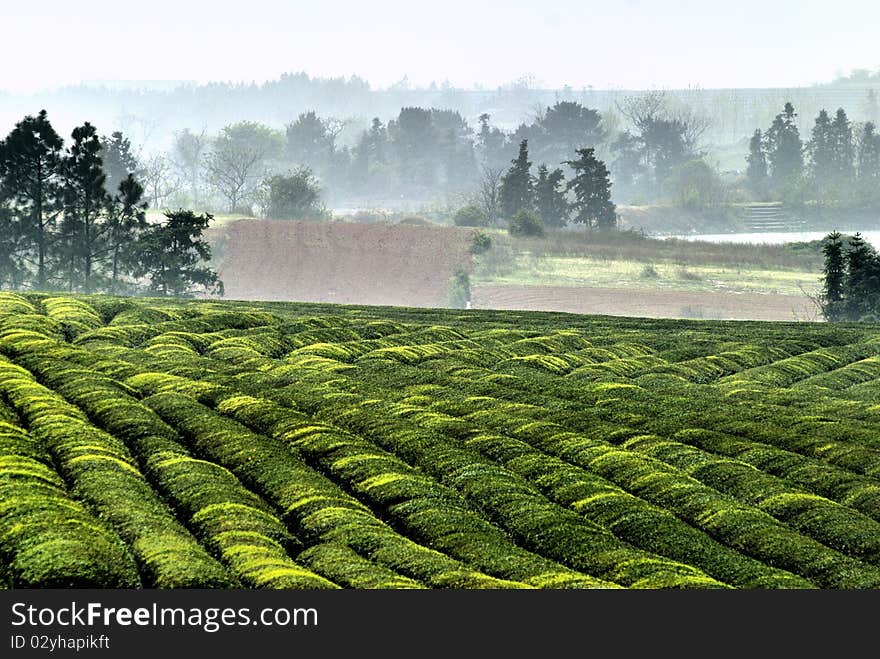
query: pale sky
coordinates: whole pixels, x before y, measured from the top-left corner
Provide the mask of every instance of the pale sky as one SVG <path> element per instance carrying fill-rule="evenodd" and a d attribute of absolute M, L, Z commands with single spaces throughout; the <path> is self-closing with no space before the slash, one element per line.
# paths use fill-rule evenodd
<path fill-rule="evenodd" d="M 19 94 L 81 81 L 120 80 L 266 81 L 286 72 L 304 71 L 313 76 L 359 75 L 382 88 L 406 76 L 417 86 L 446 80 L 460 88 L 479 84 L 491 88 L 527 75 L 542 87 L 648 88 L 797 86 L 826 81 L 855 68 L 880 69 L 880 0 L 733 0 L 726 2 L 687 0 L 542 0 L 497 2 L 473 0 L 272 1 L 264 0 L 43 0 L 38 2 L 0 0 L 0 89 Z"/>

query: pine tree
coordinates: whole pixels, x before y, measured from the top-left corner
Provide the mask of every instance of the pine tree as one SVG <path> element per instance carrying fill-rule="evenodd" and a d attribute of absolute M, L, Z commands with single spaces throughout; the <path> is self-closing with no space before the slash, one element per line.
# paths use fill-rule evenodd
<path fill-rule="evenodd" d="M 12 201 L 23 239 L 34 245 L 36 266 L 36 288 L 45 290 L 48 280 L 48 259 L 53 229 L 61 208 L 61 179 L 63 160 L 63 141 L 49 122 L 46 111 L 42 110 L 37 116 L 26 116 L 0 144 L 0 191 Z"/>
<path fill-rule="evenodd" d="M 880 135 L 876 134 L 875 125 L 871 122 L 866 122 L 863 127 L 858 138 L 856 180 L 854 188 L 855 202 L 863 207 L 874 208 L 880 207 Z"/>
<path fill-rule="evenodd" d="M 22 233 L 22 224 L 14 215 L 9 205 L 0 196 L 0 286 L 16 289 L 20 288 L 26 280 L 27 270 L 24 258 L 26 253 L 27 242 Z"/>
<path fill-rule="evenodd" d="M 490 114 L 484 113 L 479 116 L 479 122 L 480 126 L 477 136 L 477 148 L 484 167 L 503 169 L 505 159 L 504 155 L 506 143 L 506 138 L 505 133 L 498 128 L 494 127 L 489 124 L 490 118 Z"/>
<path fill-rule="evenodd" d="M 831 125 L 831 137 L 832 151 L 834 156 L 833 161 L 834 170 L 833 175 L 835 182 L 839 185 L 845 184 L 854 180 L 855 170 L 855 149 L 853 139 L 852 126 L 843 108 L 839 108 Z"/>
<path fill-rule="evenodd" d="M 851 239 L 846 258 L 847 274 L 844 281 L 844 305 L 846 317 L 851 320 L 858 320 L 867 314 L 871 307 L 871 279 L 872 261 L 875 257 L 873 249 L 862 237 L 860 233 L 855 233 Z"/>
<path fill-rule="evenodd" d="M 880 101 L 879 103 L 875 89 L 869 89 L 864 102 L 864 115 L 868 121 L 876 125 L 880 120 Z"/>
<path fill-rule="evenodd" d="M 834 139 L 832 133 L 831 120 L 826 110 L 822 109 L 817 117 L 807 146 L 807 150 L 810 156 L 810 171 L 814 185 L 821 191 L 825 191 L 833 180 L 836 170 L 836 159 Z"/>
<path fill-rule="evenodd" d="M 130 175 L 138 173 L 139 168 L 137 159 L 133 153 L 130 141 L 120 131 L 115 131 L 109 137 L 101 137 L 101 156 L 104 172 L 106 176 L 105 185 L 107 193 L 112 196 L 118 192 L 120 184 Z"/>
<path fill-rule="evenodd" d="M 770 168 L 771 183 L 775 190 L 782 190 L 786 184 L 802 175 L 803 169 L 803 146 L 795 120 L 797 116 L 792 103 L 786 103 L 783 112 L 777 115 L 767 133 L 767 155 Z"/>
<path fill-rule="evenodd" d="M 846 274 L 846 260 L 844 256 L 840 233 L 836 231 L 827 236 L 823 247 L 824 261 L 824 282 L 822 302 L 822 311 L 826 319 L 831 321 L 840 319 L 844 312 L 842 305 L 844 297 L 844 289 Z"/>
<path fill-rule="evenodd" d="M 73 130 L 71 143 L 64 161 L 64 215 L 61 224 L 61 233 L 64 243 L 62 250 L 67 288 L 72 291 L 79 286 L 88 293 L 93 291 L 95 266 L 99 256 L 105 248 L 103 231 L 100 223 L 106 212 L 110 199 L 105 189 L 106 177 L 100 155 L 102 147 L 95 127 L 88 122 Z"/>
<path fill-rule="evenodd" d="M 148 204 L 143 201 L 144 189 L 130 173 L 118 186 L 118 191 L 109 204 L 106 223 L 104 227 L 106 234 L 106 248 L 110 262 L 110 293 L 117 293 L 122 266 L 127 264 L 133 257 L 132 251 L 137 235 L 147 228 L 145 213 Z"/>
<path fill-rule="evenodd" d="M 567 223 L 569 212 L 569 204 L 566 198 L 566 191 L 563 171 L 559 167 L 549 172 L 546 165 L 542 164 L 538 171 L 538 177 L 535 183 L 535 203 L 536 209 L 546 227 L 564 227 Z"/>
<path fill-rule="evenodd" d="M 512 165 L 503 177 L 501 182 L 500 197 L 501 209 L 506 217 L 511 218 L 523 209 L 531 210 L 534 206 L 534 184 L 530 169 L 532 163 L 528 159 L 528 140 L 524 139 L 520 142 L 518 157 L 511 161 Z"/>
<path fill-rule="evenodd" d="M 211 214 L 196 215 L 191 210 L 181 210 L 174 212 L 165 212 L 166 221 L 152 225 L 142 234 L 137 246 L 138 266 L 135 272 L 138 276 L 148 276 L 152 292 L 165 296 L 190 297 L 201 290 L 209 294 L 216 293 L 223 294 L 223 285 L 216 272 L 199 264 L 212 258 L 209 244 L 202 238 L 202 234 L 213 218 Z"/>
<path fill-rule="evenodd" d="M 761 200 L 766 198 L 768 182 L 768 170 L 764 139 L 761 130 L 756 130 L 749 142 L 749 154 L 747 158 L 748 168 L 747 166 L 746 176 L 749 187 L 755 197 Z"/>
<path fill-rule="evenodd" d="M 611 185 L 609 172 L 604 162 L 595 157 L 593 148 L 576 149 L 579 159 L 564 162 L 573 168 L 575 176 L 567 183 L 567 190 L 573 190 L 576 199 L 572 206 L 575 213 L 574 222 L 585 224 L 588 228 L 597 228 L 606 229 L 615 228 L 617 223 L 616 205 L 611 201 Z"/>
<path fill-rule="evenodd" d="M 880 136 L 875 131 L 875 126 L 871 121 L 864 124 L 863 131 L 859 139 L 858 154 L 858 178 L 863 181 L 875 182 L 880 184 Z"/>
<path fill-rule="evenodd" d="M 370 129 L 362 133 L 352 152 L 351 183 L 352 187 L 359 191 L 376 193 L 389 190 L 391 186 L 389 179 L 390 171 L 387 160 L 387 134 L 384 124 L 377 118 L 373 118 Z"/>

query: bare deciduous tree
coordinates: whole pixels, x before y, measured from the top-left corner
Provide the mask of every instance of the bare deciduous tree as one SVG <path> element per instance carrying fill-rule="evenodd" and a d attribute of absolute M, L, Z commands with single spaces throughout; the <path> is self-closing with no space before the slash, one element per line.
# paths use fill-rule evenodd
<path fill-rule="evenodd" d="M 172 168 L 168 158 L 160 154 L 152 156 L 145 161 L 142 167 L 141 176 L 147 193 L 147 197 L 152 208 L 159 208 L 165 201 L 169 197 L 178 191 L 181 187 L 181 182 L 177 178 L 172 176 Z"/>
<path fill-rule="evenodd" d="M 616 107 L 621 114 L 628 119 L 635 129 L 641 132 L 647 130 L 652 122 L 662 114 L 666 107 L 666 91 L 653 90 L 638 96 L 628 96 L 624 98 L 622 103 L 615 102 Z"/>
<path fill-rule="evenodd" d="M 264 166 L 268 158 L 281 148 L 280 137 L 271 129 L 259 123 L 244 121 L 224 127 L 214 142 L 206 160 L 206 167 L 209 180 L 218 193 L 227 201 L 229 211 L 234 213 L 244 210 L 243 203 L 249 201 L 266 174 Z"/>
<path fill-rule="evenodd" d="M 204 128 L 197 134 L 187 129 L 175 133 L 171 156 L 171 161 L 177 173 L 178 178 L 187 185 L 190 198 L 190 202 L 194 205 L 199 205 L 202 200 L 202 184 L 204 172 L 204 161 L 209 142 L 206 130 Z"/>
<path fill-rule="evenodd" d="M 621 114 L 626 117 L 638 132 L 644 134 L 650 131 L 651 127 L 659 120 L 678 122 L 684 129 L 683 134 L 689 148 L 695 151 L 702 137 L 711 124 L 711 119 L 706 115 L 698 112 L 689 106 L 671 99 L 664 90 L 653 90 L 638 96 L 628 96 L 620 103 L 615 102 L 616 107 Z"/>
<path fill-rule="evenodd" d="M 499 215 L 501 182 L 504 174 L 504 170 L 500 168 L 483 167 L 481 171 L 481 176 L 478 190 L 476 196 L 477 203 L 480 207 L 487 215 L 491 222 L 495 223 Z"/>

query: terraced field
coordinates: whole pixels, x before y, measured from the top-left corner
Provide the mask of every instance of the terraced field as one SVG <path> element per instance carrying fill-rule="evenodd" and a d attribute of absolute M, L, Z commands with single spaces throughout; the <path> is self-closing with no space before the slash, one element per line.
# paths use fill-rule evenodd
<path fill-rule="evenodd" d="M 853 325 L 671 321 L 534 313 L 248 303 L 78 298 L 0 293 L 0 576 L 4 587 L 495 588 L 879 588 L 880 580 L 880 327 Z"/>

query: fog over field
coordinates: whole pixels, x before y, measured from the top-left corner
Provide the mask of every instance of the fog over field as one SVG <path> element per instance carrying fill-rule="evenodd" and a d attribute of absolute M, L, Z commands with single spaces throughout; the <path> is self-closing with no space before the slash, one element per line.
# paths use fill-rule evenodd
<path fill-rule="evenodd" d="M 823 84 L 844 73 L 878 66 L 875 26 L 880 16 L 876 2 L 846 0 L 829 7 L 816 3 L 743 1 L 736 3 L 673 1 L 577 2 L 568 0 L 539 3 L 395 2 L 312 4 L 253 1 L 244 9 L 234 1 L 152 2 L 149 9 L 102 0 L 78 3 L 50 0 L 39 5 L 7 2 L 1 19 L 8 28 L 1 47 L 7 62 L 0 79 L 0 129 L 7 129 L 24 113 L 45 104 L 66 133 L 86 114 L 106 131 L 129 129 L 141 141 L 166 143 L 163 132 L 184 127 L 219 129 L 224 123 L 246 118 L 280 124 L 309 109 L 340 116 L 389 117 L 406 104 L 432 104 L 467 112 L 512 111 L 505 121 L 515 126 L 538 103 L 552 102 L 554 91 L 676 89 L 782 89 Z M 297 71 L 337 83 L 305 93 L 239 99 L 242 89 L 204 91 L 196 106 L 185 103 L 194 86 L 215 83 L 260 86 Z M 512 108 L 481 104 L 468 92 L 503 88 L 549 91 Z M 164 108 L 163 98 L 181 84 L 189 89 Z M 360 84 L 345 88 L 339 82 L 354 75 Z"/>
<path fill-rule="evenodd" d="M 17 94 L 88 81 L 123 81 L 266 82 L 285 72 L 303 70 L 318 77 L 360 75 L 377 87 L 388 87 L 406 76 L 413 85 L 448 82 L 457 88 L 495 87 L 528 74 L 543 88 L 684 88 L 793 87 L 822 82 L 850 69 L 877 67 L 876 26 L 880 11 L 875 2 L 844 0 L 831 6 L 812 2 L 699 2 L 695 0 L 626 0 L 473 3 L 455 0 L 443 3 L 393 1 L 317 3 L 284 3 L 255 0 L 244 6 L 232 0 L 177 2 L 157 0 L 150 7 L 99 0 L 78 3 L 51 0 L 35 5 L 7 2 L 3 9 L 5 53 L 28 53 L 5 70 L 0 88 Z"/>

